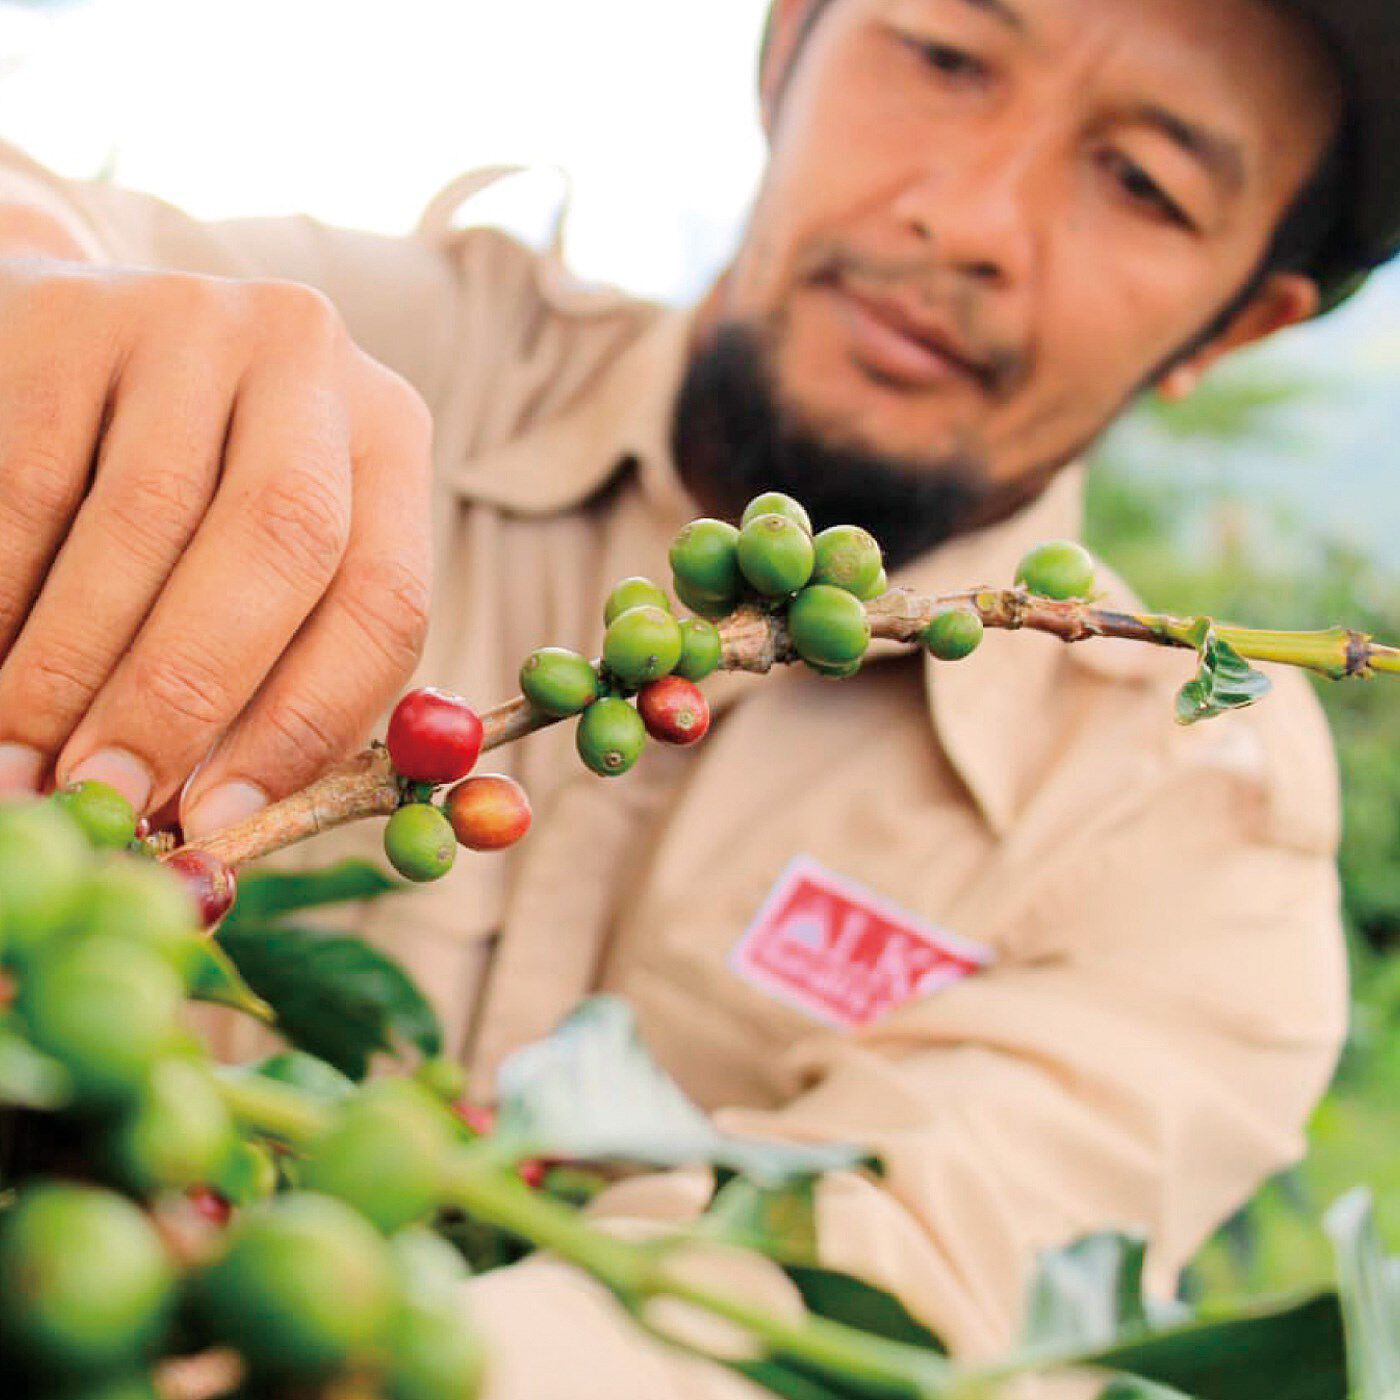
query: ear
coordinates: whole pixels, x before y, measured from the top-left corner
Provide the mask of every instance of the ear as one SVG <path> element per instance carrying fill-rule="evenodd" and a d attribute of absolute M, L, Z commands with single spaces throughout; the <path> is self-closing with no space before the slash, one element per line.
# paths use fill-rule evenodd
<path fill-rule="evenodd" d="M 819 0 L 774 0 L 764 33 L 759 86 L 761 119 L 766 134 L 771 136 L 779 97 L 806 26 L 809 12 Z"/>
<path fill-rule="evenodd" d="M 1217 361 L 1235 351 L 1312 317 L 1320 306 L 1320 293 L 1316 282 L 1302 273 L 1271 273 L 1258 291 L 1222 332 L 1187 359 L 1176 365 L 1160 379 L 1155 389 L 1162 399 L 1175 402 L 1187 398 Z"/>

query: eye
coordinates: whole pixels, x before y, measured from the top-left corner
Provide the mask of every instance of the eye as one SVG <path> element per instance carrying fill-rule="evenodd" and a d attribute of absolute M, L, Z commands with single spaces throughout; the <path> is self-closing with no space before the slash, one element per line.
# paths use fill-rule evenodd
<path fill-rule="evenodd" d="M 1104 153 L 1104 160 L 1118 184 L 1133 202 L 1150 208 L 1169 220 L 1186 228 L 1194 227 L 1191 220 L 1181 208 L 1139 164 L 1121 152 L 1111 150 Z"/>
<path fill-rule="evenodd" d="M 911 37 L 906 40 L 918 54 L 927 67 L 944 76 L 957 79 L 980 79 L 987 75 L 987 67 L 977 56 L 957 47 L 937 40 Z"/>

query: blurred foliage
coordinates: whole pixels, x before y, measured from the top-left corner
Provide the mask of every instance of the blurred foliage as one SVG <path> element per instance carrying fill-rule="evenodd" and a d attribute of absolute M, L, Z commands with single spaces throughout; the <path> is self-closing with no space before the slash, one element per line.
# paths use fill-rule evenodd
<path fill-rule="evenodd" d="M 1153 607 L 1183 614 L 1204 613 L 1248 625 L 1300 628 L 1343 624 L 1400 642 L 1400 576 L 1341 540 L 1327 537 L 1259 490 L 1255 475 L 1246 487 L 1229 471 L 1230 458 L 1244 443 L 1278 453 L 1278 473 L 1326 470 L 1308 459 L 1307 443 L 1281 421 L 1302 402 L 1326 397 L 1328 384 L 1300 381 L 1287 371 L 1212 376 L 1192 399 L 1175 406 L 1151 398 L 1107 440 L 1091 471 L 1086 528 L 1088 541 Z M 1383 681 L 1332 683 L 1318 679 L 1316 688 L 1335 736 L 1342 787 L 1344 830 L 1339 862 L 1354 981 L 1352 1031 L 1334 1086 L 1310 1124 L 1308 1157 L 1300 1168 L 1269 1184 L 1212 1242 L 1187 1278 L 1189 1292 L 1210 1296 L 1318 1282 L 1329 1276 L 1330 1254 L 1318 1221 L 1325 1207 L 1358 1182 L 1374 1187 L 1381 1234 L 1400 1243 L 1400 686 Z M 1171 471 L 1172 456 L 1190 450 L 1188 479 Z"/>

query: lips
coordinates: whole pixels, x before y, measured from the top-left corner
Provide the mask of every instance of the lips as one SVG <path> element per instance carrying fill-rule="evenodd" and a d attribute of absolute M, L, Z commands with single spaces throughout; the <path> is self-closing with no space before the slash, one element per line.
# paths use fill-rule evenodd
<path fill-rule="evenodd" d="M 977 354 L 947 321 L 898 298 L 886 296 L 844 278 L 828 280 L 821 284 L 837 301 L 849 335 L 854 356 L 866 369 L 880 378 L 902 387 L 927 388 L 961 382 L 987 392 L 994 387 L 994 374 L 989 364 Z"/>

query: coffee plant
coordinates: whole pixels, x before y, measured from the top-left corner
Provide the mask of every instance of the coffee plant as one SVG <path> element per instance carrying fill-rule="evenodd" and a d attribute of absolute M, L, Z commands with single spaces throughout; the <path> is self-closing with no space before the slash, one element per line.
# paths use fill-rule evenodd
<path fill-rule="evenodd" d="M 601 658 L 545 647 L 524 660 L 519 698 L 481 714 L 448 692 L 417 689 L 395 707 L 385 743 L 251 820 L 194 845 L 146 828 L 117 792 L 93 782 L 0 807 L 0 1379 L 16 1400 L 469 1400 L 490 1380 L 490 1353 L 472 1328 L 470 1276 L 545 1248 L 606 1285 L 642 1327 L 678 1348 L 709 1355 L 708 1333 L 667 1324 L 662 1299 L 727 1322 L 730 1341 L 713 1360 L 790 1399 L 991 1397 L 1031 1373 L 1073 1368 L 1097 1372 L 1114 1399 L 1381 1400 L 1400 1394 L 1400 1267 L 1382 1258 L 1363 1197 L 1346 1198 L 1330 1216 L 1339 1287 L 1198 1317 L 1143 1296 L 1143 1241 L 1101 1233 L 1042 1256 L 1030 1287 L 1019 1347 L 998 1364 L 962 1365 L 892 1296 L 817 1263 L 813 1183 L 824 1171 L 881 1171 L 860 1146 L 766 1143 L 721 1134 L 644 1052 L 627 1006 L 611 997 L 587 1000 L 545 1041 L 518 1050 L 499 1071 L 495 1105 L 471 1103 L 428 1002 L 392 960 L 356 939 L 300 925 L 302 911 L 347 900 L 389 897 L 402 886 L 359 862 L 307 874 L 234 873 L 244 863 L 339 823 L 380 815 L 388 861 L 409 882 L 445 875 L 459 849 L 502 851 L 529 832 L 530 802 L 512 778 L 474 772 L 481 754 L 551 723 L 574 720 L 581 762 L 605 778 L 627 772 L 651 740 L 688 746 L 705 738 L 711 715 L 699 682 L 719 668 L 761 671 L 795 660 L 832 678 L 856 672 L 873 637 L 921 647 L 945 662 L 971 656 L 988 628 L 1036 628 L 1072 641 L 1108 635 L 1195 650 L 1199 663 L 1177 706 L 1183 724 L 1255 702 L 1268 687 L 1252 659 L 1296 664 L 1339 678 L 1400 670 L 1400 652 L 1345 629 L 1290 635 L 1096 607 L 1092 560 L 1077 545 L 1056 541 L 1027 555 L 1013 586 L 925 599 L 888 585 L 877 542 L 853 526 L 814 533 L 800 503 L 769 492 L 734 525 L 707 519 L 686 526 L 671 549 L 674 593 L 696 616 L 678 620 L 666 592 L 649 579 L 624 579 L 607 598 Z M 598 1228 L 580 1209 L 619 1172 L 702 1164 L 713 1168 L 714 1192 L 704 1215 L 662 1239 L 635 1242 Z M 763 1252 L 793 1282 L 807 1309 L 795 1320 L 704 1281 L 696 1258 L 737 1247 Z M 254 1064 L 216 1064 L 189 1027 L 188 1003 L 214 1003 L 275 1027 L 288 1048 Z M 399 1072 L 368 1077 L 375 1059 Z"/>

